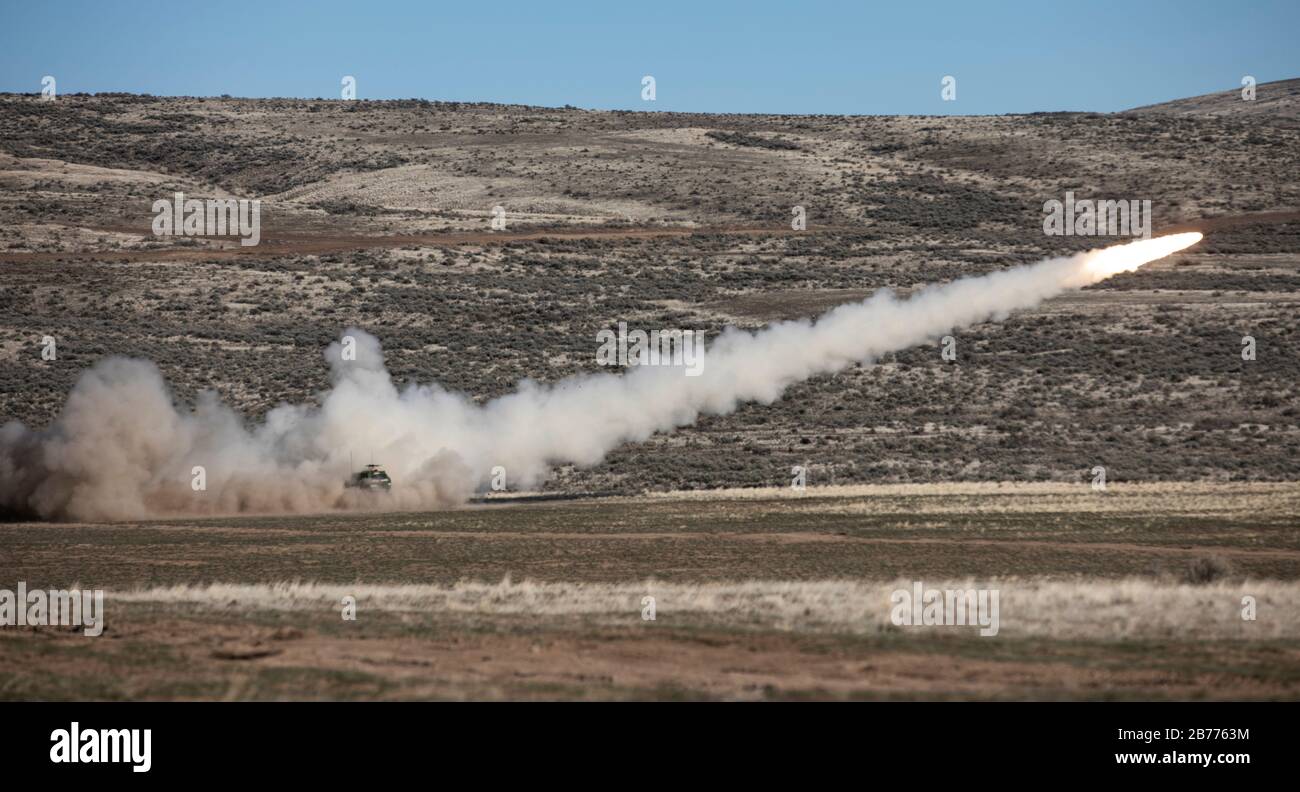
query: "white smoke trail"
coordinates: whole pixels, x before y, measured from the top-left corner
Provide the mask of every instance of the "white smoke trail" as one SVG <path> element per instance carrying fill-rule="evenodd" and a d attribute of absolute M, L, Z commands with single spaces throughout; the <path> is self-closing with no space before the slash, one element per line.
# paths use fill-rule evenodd
<path fill-rule="evenodd" d="M 465 501 L 501 465 L 512 486 L 533 487 L 557 464 L 595 465 L 617 446 L 694 422 L 702 414 L 725 414 L 743 402 L 772 403 L 792 384 L 934 339 L 954 329 L 1030 307 L 1065 290 L 1082 287 L 1194 244 L 1201 236 L 1193 232 L 1136 242 L 926 288 L 903 302 L 885 290 L 860 303 L 839 306 L 816 319 L 778 323 L 753 333 L 730 328 L 709 347 L 703 376 L 687 377 L 677 367 L 639 367 L 624 375 L 580 375 L 546 386 L 525 379 L 515 392 L 482 405 L 433 385 L 397 389 L 386 370 L 378 340 L 358 329 L 345 332 L 357 340 L 355 360 L 344 360 L 339 342 L 326 349 L 333 384 L 316 405 L 281 405 L 253 427 L 206 391 L 191 410 L 178 412 L 159 370 L 147 360 L 107 358 L 83 373 L 53 425 L 37 432 L 13 420 L 0 428 L 0 509 L 48 519 L 114 520 L 173 514 L 307 512 L 341 508 L 436 509 Z M 396 482 L 392 492 L 376 496 L 344 487 L 353 450 L 384 463 Z M 206 490 L 192 488 L 196 465 L 205 469 Z"/>

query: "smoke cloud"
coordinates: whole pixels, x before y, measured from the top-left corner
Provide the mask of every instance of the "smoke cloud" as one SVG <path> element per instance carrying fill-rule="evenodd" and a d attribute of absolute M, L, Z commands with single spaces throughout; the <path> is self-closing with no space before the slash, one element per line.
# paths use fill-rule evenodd
<path fill-rule="evenodd" d="M 938 338 L 952 330 L 1028 308 L 1063 291 L 1088 285 L 1195 243 L 1200 234 L 1181 234 L 1097 250 L 926 288 L 902 301 L 885 289 L 862 302 L 840 306 L 813 320 L 782 322 L 752 333 L 729 327 L 707 350 L 703 376 L 686 377 L 680 367 L 637 367 L 624 374 L 579 375 L 547 386 L 525 379 L 513 393 L 482 404 L 433 384 L 397 388 L 385 368 L 379 340 L 358 329 L 344 331 L 355 340 L 355 359 L 346 359 L 338 341 L 325 351 L 333 385 L 313 405 L 279 405 L 254 425 L 205 391 L 191 408 L 178 409 L 158 368 L 149 361 L 117 357 L 104 359 L 83 373 L 51 426 L 36 431 L 14 420 L 0 427 L 0 509 L 43 519 L 117 520 L 174 514 L 303 513 L 347 508 L 428 509 L 457 505 L 488 484 L 494 466 L 504 467 L 511 488 L 530 488 L 540 483 L 555 464 L 595 465 L 619 445 L 693 423 L 701 414 L 725 414 L 744 402 L 773 403 L 792 384 Z M 390 493 L 367 493 L 346 487 L 353 453 L 384 463 L 395 483 Z M 195 467 L 203 467 L 206 489 L 194 489 Z"/>

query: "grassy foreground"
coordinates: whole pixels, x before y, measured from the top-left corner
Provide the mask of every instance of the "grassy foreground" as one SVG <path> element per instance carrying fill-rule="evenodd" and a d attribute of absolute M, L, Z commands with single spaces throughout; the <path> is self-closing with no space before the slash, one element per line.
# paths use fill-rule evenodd
<path fill-rule="evenodd" d="M 0 628 L 0 698 L 1296 698 L 1300 687 L 1300 487 L 1290 484 L 1172 484 L 1111 487 L 1102 494 L 1077 485 L 971 485 L 683 494 L 637 498 L 485 504 L 445 513 L 251 517 L 97 525 L 12 523 L 0 525 L 0 587 L 105 588 L 108 625 L 99 639 L 65 628 Z M 1001 592 L 999 633 L 983 638 L 972 627 L 899 627 L 890 621 L 890 593 L 917 581 L 929 587 L 996 588 Z M 343 597 L 356 598 L 356 621 L 341 618 Z M 1254 598 L 1255 620 L 1241 619 L 1243 597 Z M 644 619 L 646 596 L 655 597 L 655 620 Z"/>

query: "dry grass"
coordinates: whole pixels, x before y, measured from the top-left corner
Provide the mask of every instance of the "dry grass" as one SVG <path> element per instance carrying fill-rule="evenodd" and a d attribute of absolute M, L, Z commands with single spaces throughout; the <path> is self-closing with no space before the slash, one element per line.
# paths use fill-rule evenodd
<path fill-rule="evenodd" d="M 859 634 L 921 629 L 976 636 L 974 627 L 899 628 L 890 623 L 891 592 L 912 587 L 912 581 L 874 582 L 836 581 L 805 582 L 755 581 L 739 583 L 673 584 L 656 581 L 622 584 L 514 582 L 507 578 L 496 584 L 464 582 L 449 586 L 411 585 L 332 585 L 298 582 L 161 587 L 108 593 L 109 602 L 190 605 L 224 611 L 337 611 L 344 596 L 356 597 L 358 612 L 416 612 L 428 615 L 484 617 L 533 616 L 543 619 L 562 617 L 602 617 L 634 623 L 641 618 L 643 596 L 654 596 L 658 623 Z M 1223 582 L 1201 585 L 1133 579 L 1117 581 L 923 581 L 926 589 L 994 588 L 1000 592 L 1000 633 L 1006 637 L 1102 640 L 1255 640 L 1300 638 L 1300 584 L 1265 581 Z M 1242 619 L 1242 599 L 1255 597 L 1258 612 L 1253 622 Z"/>

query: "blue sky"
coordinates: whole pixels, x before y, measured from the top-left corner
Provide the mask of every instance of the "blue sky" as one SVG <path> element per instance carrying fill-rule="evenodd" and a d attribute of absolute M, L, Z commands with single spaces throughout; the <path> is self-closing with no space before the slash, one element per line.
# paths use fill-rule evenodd
<path fill-rule="evenodd" d="M 8 2 L 0 9 L 0 91 L 39 92 L 42 75 L 54 75 L 60 92 L 122 91 L 174 95 L 338 97 L 341 77 L 355 75 L 359 98 L 420 98 L 602 108 L 724 112 L 976 114 L 1060 110 L 1109 111 L 1236 87 L 1246 73 L 1263 82 L 1300 76 L 1300 2 L 1164 2 L 974 2 L 661 2 L 538 2 L 248 2 L 229 0 L 208 3 L 80 2 Z M 942 102 L 940 80 L 947 74 L 957 78 L 957 101 Z M 656 102 L 641 101 L 642 75 L 656 77 Z"/>

